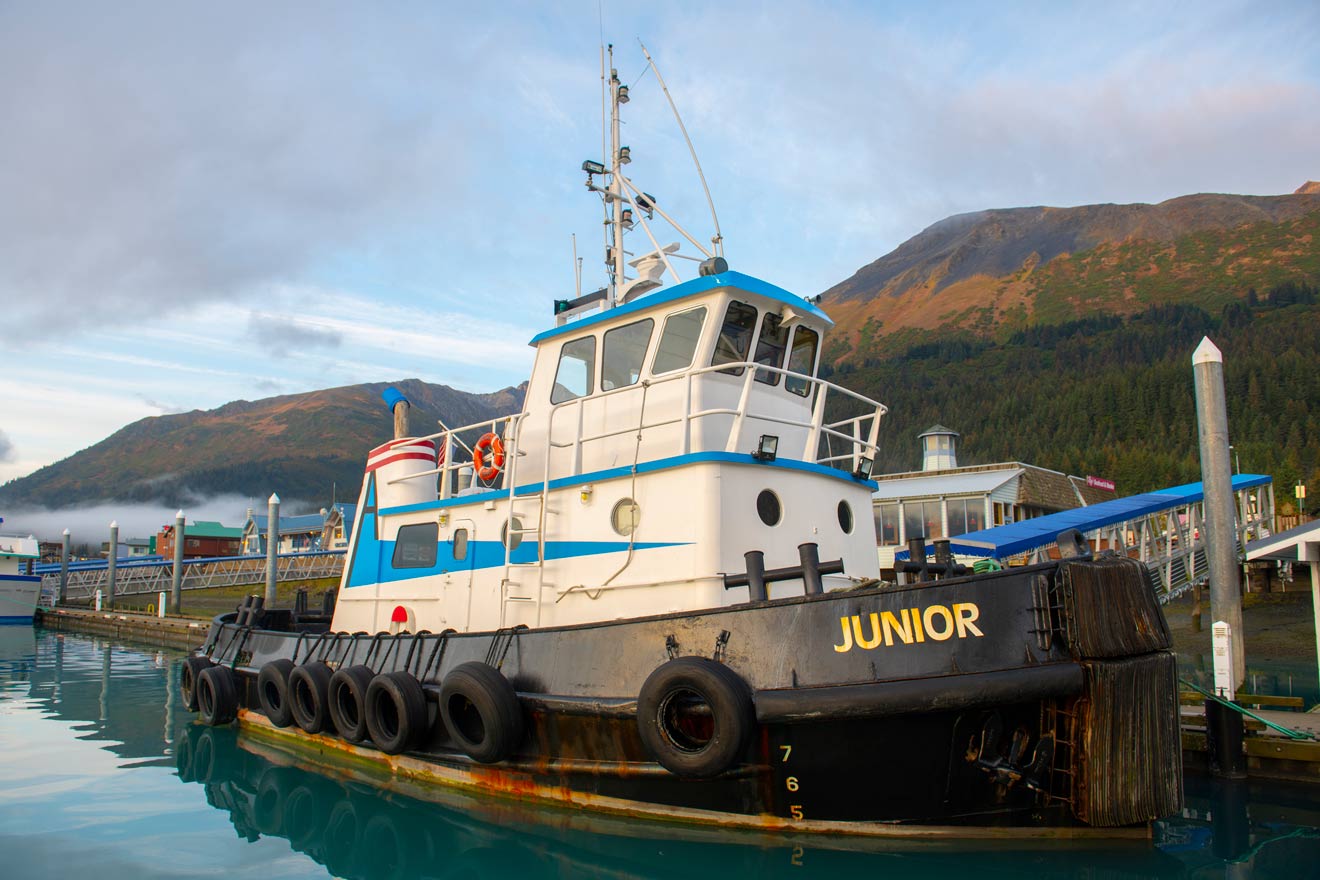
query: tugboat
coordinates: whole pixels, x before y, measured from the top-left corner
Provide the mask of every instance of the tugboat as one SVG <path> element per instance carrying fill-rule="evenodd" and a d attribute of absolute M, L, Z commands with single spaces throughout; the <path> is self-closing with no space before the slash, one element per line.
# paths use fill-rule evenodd
<path fill-rule="evenodd" d="M 884 406 L 820 377 L 822 344 L 833 323 L 817 303 L 727 267 L 718 227 L 707 248 L 676 224 L 623 173 L 631 151 L 619 141 L 619 117 L 629 89 L 609 70 L 611 160 L 583 163 L 587 188 L 605 201 L 609 285 L 554 305 L 555 326 L 532 338 L 535 360 L 521 413 L 483 423 L 411 437 L 405 398 L 390 389 L 396 437 L 370 451 L 340 589 L 325 613 L 265 607 L 258 596 L 213 622 L 203 648 L 185 661 L 180 682 L 184 702 L 209 725 L 239 723 L 252 734 L 379 762 L 400 778 L 623 815 L 709 825 L 861 835 L 928 834 L 932 825 L 973 836 L 1013 828 L 1027 834 L 1143 833 L 1145 823 L 1180 810 L 1182 795 L 1175 664 L 1166 623 L 1141 564 L 1114 556 L 1092 557 L 1078 538 L 1061 537 L 1057 563 L 970 574 L 938 547 L 932 562 L 919 541 L 901 584 L 881 582 L 871 508 L 873 466 Z M 652 228 L 657 214 L 700 252 L 698 278 L 678 280 L 676 244 L 660 245 Z M 627 262 L 623 236 L 638 226 L 653 250 Z"/>

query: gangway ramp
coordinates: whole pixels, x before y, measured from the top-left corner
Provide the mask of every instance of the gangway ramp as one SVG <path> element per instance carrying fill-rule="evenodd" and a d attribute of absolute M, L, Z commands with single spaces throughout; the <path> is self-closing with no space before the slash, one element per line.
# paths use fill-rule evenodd
<path fill-rule="evenodd" d="M 1156 579 L 1161 601 L 1166 601 L 1207 580 L 1208 572 L 1204 546 L 1204 497 L 1202 483 L 1196 482 L 1098 503 L 957 536 L 950 539 L 950 550 L 957 556 L 994 559 L 1002 564 L 1021 564 L 1045 560 L 1055 551 L 1058 534 L 1071 529 L 1079 530 L 1097 549 L 1108 550 L 1142 560 Z M 1239 474 L 1231 478 L 1236 512 L 1238 556 L 1247 541 L 1269 535 L 1273 518 L 1273 482 L 1269 475 Z M 895 559 L 908 559 L 906 550 L 898 552 Z"/>

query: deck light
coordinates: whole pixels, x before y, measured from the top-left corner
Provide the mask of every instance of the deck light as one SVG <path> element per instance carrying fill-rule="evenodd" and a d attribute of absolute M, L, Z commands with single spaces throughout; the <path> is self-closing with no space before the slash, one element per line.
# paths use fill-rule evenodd
<path fill-rule="evenodd" d="M 593 174 L 603 174 L 607 171 L 602 163 L 592 160 L 587 160 L 582 163 L 581 169 L 590 175 Z"/>
<path fill-rule="evenodd" d="M 752 457 L 758 461 L 766 462 L 770 462 L 776 459 L 777 452 L 778 436 L 765 434 L 760 436 L 757 448 L 752 454 Z"/>
<path fill-rule="evenodd" d="M 619 160 L 620 164 L 628 164 L 631 162 L 630 153 L 630 147 L 626 146 L 621 146 L 619 149 Z"/>
<path fill-rule="evenodd" d="M 874 465 L 874 460 L 869 457 L 862 457 L 859 461 L 856 469 L 853 473 L 854 477 L 861 480 L 866 480 L 870 479 Z"/>
<path fill-rule="evenodd" d="M 629 94 L 629 88 L 627 85 L 619 84 L 617 91 L 617 99 L 619 104 L 625 104 L 630 101 Z"/>
<path fill-rule="evenodd" d="M 699 274 L 704 277 L 720 274 L 728 271 L 728 265 L 726 260 L 720 256 L 716 256 L 709 259 L 702 261 L 699 266 Z"/>
<path fill-rule="evenodd" d="M 622 214 L 621 224 L 625 229 L 630 229 L 634 227 L 633 212 L 631 209 L 623 209 Z"/>

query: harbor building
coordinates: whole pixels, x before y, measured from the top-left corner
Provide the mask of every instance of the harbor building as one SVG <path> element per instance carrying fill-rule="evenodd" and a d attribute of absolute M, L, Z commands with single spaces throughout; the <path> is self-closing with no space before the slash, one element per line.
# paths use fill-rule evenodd
<path fill-rule="evenodd" d="M 893 570 L 895 552 L 905 547 L 908 539 L 921 536 L 929 540 L 949 538 L 1115 498 L 1112 484 L 1100 479 L 1079 477 L 1017 461 L 959 467 L 957 455 L 958 432 L 937 423 L 919 435 L 922 449 L 921 470 L 873 476 L 879 487 L 872 497 L 881 570 Z"/>
<path fill-rule="evenodd" d="M 356 504 L 335 503 L 328 509 L 323 508 L 321 512 L 323 519 L 322 533 L 319 548 L 323 550 L 347 550 L 352 531 L 352 526 L 356 513 Z"/>
<path fill-rule="evenodd" d="M 278 553 L 307 552 L 319 550 L 325 523 L 322 513 L 294 516 L 280 516 L 278 524 Z M 267 538 L 269 531 L 267 514 L 255 514 L 250 507 L 247 512 L 247 519 L 242 530 L 242 551 L 244 555 L 262 554 L 266 552 Z"/>
<path fill-rule="evenodd" d="M 243 529 L 236 527 L 228 527 L 213 521 L 199 521 L 184 525 L 184 558 L 189 559 L 240 555 L 242 549 Z M 167 559 L 173 559 L 174 549 L 174 523 L 162 527 L 156 538 L 156 552 Z"/>

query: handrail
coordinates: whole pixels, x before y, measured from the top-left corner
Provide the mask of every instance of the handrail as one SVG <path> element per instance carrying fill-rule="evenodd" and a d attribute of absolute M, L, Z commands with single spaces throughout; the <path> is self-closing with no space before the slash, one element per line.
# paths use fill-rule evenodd
<path fill-rule="evenodd" d="M 550 479 L 549 462 L 551 449 L 574 449 L 570 473 L 581 473 L 583 445 L 622 435 L 680 423 L 679 454 L 686 454 L 692 449 L 692 425 L 696 420 L 716 416 L 730 416 L 734 419 L 724 451 L 736 451 L 741 444 L 743 427 L 747 419 L 806 429 L 808 435 L 800 459 L 828 466 L 850 460 L 854 471 L 862 457 L 877 454 L 879 422 L 888 411 L 887 406 L 825 379 L 776 366 L 742 360 L 679 371 L 550 405 L 543 450 L 545 470 L 543 484 Z M 451 453 L 455 441 L 462 442 L 458 435 L 485 429 L 503 435 L 507 456 L 515 459 L 524 453 L 520 441 L 524 412 L 436 432 L 416 439 L 423 440 L 439 439 L 443 442 L 444 461 L 435 468 L 395 478 L 390 483 L 440 474 L 439 498 L 450 498 L 450 473 L 470 466 L 470 462 L 455 462 Z M 761 373 L 771 373 L 786 377 L 780 391 L 790 378 L 805 383 L 804 401 L 811 401 L 810 418 L 802 419 L 752 411 L 754 384 Z M 588 402 L 631 393 L 643 395 L 639 424 L 585 434 L 582 429 L 583 409 Z M 740 370 L 742 386 L 737 405 L 692 411 L 694 379 L 711 373 L 727 374 Z M 646 389 L 676 382 L 683 382 L 682 414 L 646 421 Z M 868 407 L 872 411 L 829 423 L 825 421 L 826 402 L 832 392 Z M 571 441 L 553 442 L 555 421 L 565 411 L 575 411 L 579 420 Z M 846 443 L 849 452 L 819 455 L 821 437 L 835 438 Z M 478 488 L 478 477 L 474 472 L 468 488 Z M 863 423 L 870 423 L 863 438 Z M 505 472 L 506 485 L 512 465 Z"/>

